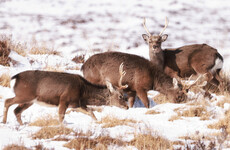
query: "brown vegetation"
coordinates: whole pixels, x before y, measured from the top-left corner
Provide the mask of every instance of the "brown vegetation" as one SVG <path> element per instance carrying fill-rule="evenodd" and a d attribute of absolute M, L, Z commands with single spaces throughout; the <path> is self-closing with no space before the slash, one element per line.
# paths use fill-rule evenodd
<path fill-rule="evenodd" d="M 170 121 L 172 121 L 177 120 L 182 118 L 180 117 L 200 117 L 201 120 L 206 120 L 210 119 L 210 115 L 211 116 L 209 112 L 207 110 L 205 106 L 193 106 L 189 107 L 187 109 L 185 108 L 178 108 L 173 111 L 176 111 L 177 115 L 173 116 L 168 120 Z"/>
<path fill-rule="evenodd" d="M 136 120 L 128 119 L 119 119 L 113 116 L 105 116 L 107 117 L 103 117 L 100 122 L 99 120 L 97 123 L 102 124 L 103 124 L 102 127 L 105 128 L 109 128 L 114 127 L 119 125 L 123 125 L 130 126 L 135 123 L 137 123 L 137 122 Z"/>
<path fill-rule="evenodd" d="M 168 140 L 158 135 L 157 134 L 153 135 L 149 132 L 148 134 L 139 134 L 135 135 L 135 137 L 130 143 L 129 141 L 129 145 L 135 146 L 137 149 L 144 150 L 158 150 L 171 149 L 173 148 L 172 144 L 173 143 Z"/>
<path fill-rule="evenodd" d="M 153 110 L 148 110 L 145 114 L 155 115 L 156 114 L 160 114 L 160 112 Z"/>
<path fill-rule="evenodd" d="M 59 52 L 55 50 L 53 49 L 55 48 L 50 48 L 45 42 L 41 43 L 40 41 L 39 43 L 35 40 L 37 39 L 33 39 L 30 45 L 31 45 L 31 47 L 29 51 L 30 54 L 38 55 L 42 55 L 46 54 L 51 55 L 60 55 L 60 52 Z M 42 44 L 39 44 L 40 43 Z"/>
<path fill-rule="evenodd" d="M 33 140 L 34 139 L 49 139 L 55 137 L 53 136 L 62 135 L 67 135 L 71 133 L 72 131 L 73 133 L 73 130 L 63 126 L 53 127 L 47 127 L 47 126 L 42 128 L 37 132 L 32 135 Z"/>
<path fill-rule="evenodd" d="M 10 58 L 9 59 L 10 50 L 9 43 L 7 42 L 10 42 L 6 39 L 2 39 L 1 37 L 0 42 L 0 65 L 9 66 Z"/>
<path fill-rule="evenodd" d="M 52 126 L 59 125 L 60 124 L 58 120 L 58 117 L 54 117 L 50 115 L 46 116 L 43 116 L 39 118 L 38 118 L 33 122 L 28 125 L 33 126 L 37 126 L 41 127 L 48 126 Z"/>
<path fill-rule="evenodd" d="M 66 147 L 72 149 L 86 149 L 103 150 L 107 150 L 109 145 L 115 145 L 124 146 L 125 144 L 124 142 L 118 139 L 115 139 L 108 136 L 101 136 L 103 137 L 98 137 L 94 139 L 89 138 L 85 137 L 80 137 L 72 140 L 64 145 Z"/>
<path fill-rule="evenodd" d="M 3 73 L 0 77 L 0 85 L 4 87 L 10 87 L 10 84 L 11 78 L 9 74 Z"/>
<path fill-rule="evenodd" d="M 208 125 L 208 128 L 215 129 L 220 129 L 218 130 L 223 129 L 225 129 L 228 134 L 230 134 L 230 110 L 229 110 L 225 112 L 225 114 L 224 118 L 220 119 L 218 122 Z"/>
<path fill-rule="evenodd" d="M 5 150 L 32 150 L 22 145 L 15 144 L 11 144 L 6 146 L 2 149 Z"/>
<path fill-rule="evenodd" d="M 79 55 L 75 56 L 72 60 L 73 61 L 76 63 L 84 63 L 85 61 L 85 55 Z"/>

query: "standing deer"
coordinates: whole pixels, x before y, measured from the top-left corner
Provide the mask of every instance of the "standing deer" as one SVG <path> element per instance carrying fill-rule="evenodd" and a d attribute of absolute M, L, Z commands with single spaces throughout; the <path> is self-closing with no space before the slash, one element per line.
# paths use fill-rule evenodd
<path fill-rule="evenodd" d="M 144 18 L 143 26 L 147 33 L 142 35 L 143 38 L 149 46 L 149 51 L 150 61 L 152 62 L 167 74 L 172 77 L 177 79 L 191 76 L 192 74 L 197 75 L 205 75 L 206 81 L 216 86 L 218 86 L 222 81 L 222 80 L 219 74 L 221 69 L 223 65 L 223 57 L 218 53 L 216 49 L 206 44 L 199 44 L 189 45 L 173 49 L 162 49 L 161 46 L 162 42 L 166 41 L 168 35 L 163 33 L 166 28 L 167 28 L 168 24 L 167 18 L 166 17 L 165 26 L 159 35 L 151 35 L 147 28 L 145 24 L 145 20 Z"/>
<path fill-rule="evenodd" d="M 170 99 L 177 101 L 182 101 L 186 98 L 185 93 L 181 91 L 181 87 L 179 86 L 177 81 L 175 78 L 173 79 L 160 70 L 148 60 L 142 57 L 135 55 L 125 53 L 117 52 L 107 52 L 103 53 L 96 54 L 90 57 L 83 65 L 81 69 L 83 72 L 85 78 L 89 81 L 95 84 L 99 84 L 104 85 L 106 80 L 110 81 L 113 85 L 117 85 L 118 83 L 122 84 L 123 83 L 129 86 L 123 91 L 127 92 L 129 104 L 129 107 L 133 107 L 135 96 L 137 95 L 141 100 L 145 106 L 145 107 L 149 108 L 149 102 L 147 96 L 147 92 L 152 89 L 164 94 Z M 119 81 L 119 77 L 118 70 L 119 66 L 123 61 L 124 67 L 126 74 L 122 81 L 123 82 Z"/>
<path fill-rule="evenodd" d="M 43 103 L 51 105 L 59 106 L 59 121 L 62 122 L 67 108 L 70 107 L 77 108 L 75 107 L 80 107 L 87 112 L 87 111 L 91 111 L 87 107 L 87 105 L 113 105 L 127 109 L 128 107 L 121 91 L 128 85 L 119 87 L 116 90 L 109 81 L 106 82 L 107 87 L 93 84 L 89 82 L 79 75 L 70 74 L 66 73 L 55 72 L 41 71 L 36 71 L 28 71 L 22 72 L 12 77 L 12 79 L 16 79 L 14 87 L 15 97 L 7 99 L 5 102 L 4 114 L 3 123 L 6 123 L 7 119 L 8 108 L 14 104 L 19 104 L 14 111 L 18 122 L 22 125 L 21 113 L 29 107 L 35 102 Z M 124 75 L 124 72 L 120 79 L 121 82 Z M 90 112 L 94 118 L 93 112 Z"/>

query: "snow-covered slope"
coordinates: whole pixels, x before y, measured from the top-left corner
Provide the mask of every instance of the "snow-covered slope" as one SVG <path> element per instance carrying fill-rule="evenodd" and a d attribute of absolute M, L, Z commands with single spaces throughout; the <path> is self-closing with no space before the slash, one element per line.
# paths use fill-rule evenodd
<path fill-rule="evenodd" d="M 29 45 L 35 41 L 54 48 L 62 53 L 62 56 L 50 55 L 35 55 L 29 54 L 25 57 L 19 55 L 12 50 L 10 57 L 19 63 L 14 64 L 9 67 L 0 66 L 0 74 L 5 73 L 12 75 L 25 70 L 36 69 L 44 70 L 50 67 L 66 72 L 73 73 L 82 74 L 80 71 L 73 68 L 80 68 L 82 64 L 76 64 L 70 60 L 77 55 L 86 54 L 86 58 L 95 53 L 110 50 L 121 51 L 136 54 L 148 58 L 148 48 L 145 44 L 141 36 L 145 31 L 142 25 L 143 18 L 147 17 L 147 25 L 150 31 L 154 33 L 159 33 L 164 25 L 164 19 L 166 15 L 169 19 L 169 25 L 165 32 L 169 37 L 167 41 L 163 44 L 163 47 L 178 47 L 186 44 L 199 43 L 206 43 L 218 49 L 225 59 L 224 64 L 224 72 L 229 73 L 229 65 L 230 63 L 228 50 L 230 45 L 229 41 L 230 23 L 230 6 L 228 0 L 214 0 L 210 1 L 206 0 L 201 1 L 197 0 L 188 1 L 170 0 L 159 1 L 155 0 L 128 0 L 124 1 L 120 0 L 115 1 L 103 0 L 83 1 L 85 0 L 58 0 L 54 1 L 48 0 L 12 0 L 8 1 L 0 1 L 0 34 L 11 35 L 15 42 L 25 42 Z M 206 126 L 217 121 L 224 116 L 230 105 L 226 103 L 223 108 L 216 105 L 218 101 L 222 101 L 224 96 L 215 96 L 211 101 L 200 98 L 193 93 L 189 93 L 192 98 L 191 103 L 203 103 L 199 101 L 204 101 L 208 104 L 206 108 L 211 115 L 208 120 L 202 120 L 198 117 L 184 117 L 172 121 L 168 121 L 177 114 L 175 110 L 189 109 L 190 104 L 176 104 L 170 103 L 160 104 L 156 104 L 152 101 L 153 95 L 158 95 L 153 91 L 149 91 L 149 98 L 153 107 L 150 109 L 143 108 L 138 100 L 135 105 L 137 107 L 126 110 L 115 107 L 102 107 L 102 111 L 96 111 L 94 112 L 99 122 L 103 117 L 112 116 L 119 119 L 131 119 L 138 122 L 130 126 L 124 125 L 120 125 L 110 128 L 103 128 L 101 124 L 94 120 L 89 116 L 79 112 L 73 112 L 66 114 L 65 118 L 64 125 L 76 131 L 80 130 L 86 133 L 90 131 L 94 133 L 90 138 L 101 136 L 108 136 L 126 141 L 132 140 L 137 133 L 144 133 L 148 130 L 172 141 L 185 141 L 182 137 L 186 136 L 191 137 L 199 133 L 199 136 L 213 137 L 214 132 L 219 134 L 220 130 L 211 129 Z M 22 114 L 22 119 L 25 125 L 19 126 L 14 115 L 13 111 L 16 105 L 9 108 L 8 120 L 7 124 L 0 123 L 0 149 L 9 144 L 16 143 L 22 143 L 27 147 L 32 147 L 41 142 L 47 149 L 67 149 L 62 146 L 67 141 L 37 140 L 32 139 L 31 135 L 40 129 L 40 127 L 29 126 L 28 123 L 32 122 L 42 116 L 53 115 L 57 115 L 57 108 L 50 108 L 35 104 Z M 4 100 L 14 95 L 11 89 L 0 86 L 0 121 L 3 117 Z M 126 146 L 120 147 L 117 145 L 108 147 L 111 149 L 137 149 L 134 147 Z M 149 109 L 159 113 L 153 114 L 145 114 Z M 227 140 L 222 147 L 228 149 L 229 141 Z M 70 139 L 76 138 L 71 134 L 66 136 Z"/>

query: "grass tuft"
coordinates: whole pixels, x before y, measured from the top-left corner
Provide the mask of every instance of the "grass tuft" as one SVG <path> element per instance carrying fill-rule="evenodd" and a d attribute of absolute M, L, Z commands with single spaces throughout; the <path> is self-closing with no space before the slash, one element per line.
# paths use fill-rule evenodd
<path fill-rule="evenodd" d="M 173 143 L 166 139 L 156 134 L 154 135 L 153 136 L 150 132 L 146 134 L 139 134 L 135 135 L 134 139 L 130 142 L 129 141 L 129 145 L 135 146 L 137 149 L 146 150 L 150 150 L 157 149 L 155 150 L 162 149 L 160 150 L 167 149 L 172 149 L 173 147 Z"/>
<path fill-rule="evenodd" d="M 215 129 L 220 129 L 218 130 L 223 129 L 225 129 L 228 134 L 230 134 L 230 110 L 229 110 L 225 112 L 225 114 L 224 118 L 220 119 L 218 122 L 208 125 L 208 128 Z"/>
<path fill-rule="evenodd" d="M 10 84 L 11 78 L 9 74 L 3 73 L 0 77 L 0 85 L 4 87 L 10 87 Z"/>
<path fill-rule="evenodd" d="M 61 53 L 57 51 L 52 48 L 49 47 L 45 42 L 41 43 L 40 41 L 39 43 L 35 40 L 37 39 L 33 39 L 31 43 L 31 47 L 29 51 L 30 54 L 37 55 L 46 55 L 44 54 L 53 55 L 59 55 L 60 57 Z"/>
<path fill-rule="evenodd" d="M 11 144 L 6 146 L 1 150 L 32 150 L 22 145 L 15 144 Z"/>
<path fill-rule="evenodd" d="M 73 130 L 69 128 L 63 126 L 55 127 L 48 127 L 46 126 L 42 128 L 37 132 L 32 135 L 33 140 L 34 139 L 49 139 L 55 137 L 53 136 L 62 135 L 67 135 L 71 133 L 72 131 L 73 133 Z"/>
<path fill-rule="evenodd" d="M 130 126 L 133 124 L 137 123 L 137 122 L 136 120 L 128 119 L 119 119 L 113 116 L 105 116 L 107 117 L 103 117 L 100 122 L 99 120 L 97 123 L 102 124 L 103 124 L 102 127 L 105 128 L 109 128 L 114 127 L 119 125 L 123 125 Z"/>
<path fill-rule="evenodd" d="M 85 61 L 85 55 L 78 55 L 80 56 L 76 56 L 71 60 L 78 64 L 79 63 L 84 63 Z"/>
<path fill-rule="evenodd" d="M 125 143 L 122 141 L 121 140 L 112 138 L 108 136 L 101 136 L 103 137 L 98 137 L 94 139 L 93 139 L 86 137 L 80 137 L 72 140 L 64 145 L 66 147 L 72 149 L 87 149 L 102 150 L 106 150 L 108 149 L 108 145 L 114 145 L 125 146 Z"/>
<path fill-rule="evenodd" d="M 153 115 L 158 114 L 160 114 L 160 112 L 153 110 L 148 110 L 145 114 Z"/>
<path fill-rule="evenodd" d="M 47 116 L 43 117 L 45 116 L 36 119 L 36 120 L 28 125 L 33 126 L 37 126 L 41 127 L 48 126 L 53 126 L 61 124 L 59 122 L 59 121 L 57 117 L 54 117 L 50 115 Z"/>
<path fill-rule="evenodd" d="M 172 121 L 180 119 L 183 117 L 200 117 L 200 120 L 209 120 L 211 116 L 212 115 L 208 112 L 206 107 L 204 106 L 192 106 L 186 109 L 184 108 L 180 108 L 173 110 L 176 111 L 177 115 L 172 116 L 169 120 L 170 121 Z"/>
<path fill-rule="evenodd" d="M 7 66 L 9 66 L 10 59 L 9 56 L 10 53 L 9 40 L 5 38 L 2 39 L 1 37 L 0 42 L 0 65 Z"/>

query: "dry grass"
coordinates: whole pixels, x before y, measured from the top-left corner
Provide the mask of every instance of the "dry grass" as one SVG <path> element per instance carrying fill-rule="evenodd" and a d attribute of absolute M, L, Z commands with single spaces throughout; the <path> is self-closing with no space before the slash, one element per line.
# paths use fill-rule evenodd
<path fill-rule="evenodd" d="M 5 150 L 32 150 L 22 145 L 15 144 L 11 144 L 6 146 L 2 149 Z"/>
<path fill-rule="evenodd" d="M 218 122 L 208 125 L 208 128 L 215 129 L 219 129 L 219 130 L 223 128 L 225 129 L 228 134 L 230 134 L 230 110 L 229 110 L 225 112 L 225 117 L 224 118 L 219 120 Z"/>
<path fill-rule="evenodd" d="M 9 74 L 3 73 L 0 77 L 0 85 L 4 87 L 10 87 L 11 76 Z"/>
<path fill-rule="evenodd" d="M 9 40 L 5 38 L 1 38 L 0 41 L 0 65 L 9 66 L 10 59 L 9 56 L 10 53 Z"/>
<path fill-rule="evenodd" d="M 102 127 L 105 128 L 109 128 L 114 127 L 119 125 L 123 125 L 130 126 L 133 124 L 137 123 L 137 122 L 136 120 L 128 119 L 119 119 L 113 116 L 105 116 L 107 117 L 103 117 L 100 122 L 99 120 L 97 123 L 102 124 L 103 124 Z"/>
<path fill-rule="evenodd" d="M 230 73 L 228 72 L 222 72 L 221 76 L 223 80 L 223 84 L 221 85 L 220 90 L 218 94 L 223 95 L 228 95 L 229 97 L 230 89 L 230 80 L 229 75 Z"/>
<path fill-rule="evenodd" d="M 48 46 L 45 42 L 41 43 L 40 41 L 39 43 L 35 40 L 37 39 L 33 39 L 30 45 L 31 45 L 31 47 L 29 51 L 30 54 L 37 55 L 46 55 L 44 54 L 53 55 L 60 55 L 60 52 L 59 52 L 55 50 L 53 49 L 55 48 L 50 48 L 50 46 Z M 42 44 L 39 44 L 40 43 Z"/>
<path fill-rule="evenodd" d="M 16 52 L 20 55 L 22 56 L 26 56 L 27 47 L 26 44 L 23 44 L 19 42 L 17 43 L 13 41 L 12 41 L 11 37 L 3 36 L 1 36 L 0 39 L 0 45 L 1 45 L 0 47 L 4 49 L 1 49 L 0 51 L 2 52 L 4 51 L 7 57 L 8 57 L 8 56 L 10 52 L 10 50 L 12 50 Z M 0 55 L 1 57 L 1 53 Z"/>
<path fill-rule="evenodd" d="M 48 126 L 52 126 L 59 125 L 60 124 L 57 116 L 54 117 L 50 115 L 46 116 L 44 116 L 39 118 L 33 122 L 28 125 L 33 126 L 37 126 L 41 127 Z"/>
<path fill-rule="evenodd" d="M 107 150 L 109 145 L 115 145 L 124 146 L 125 144 L 125 142 L 121 141 L 122 140 L 112 138 L 107 136 L 102 136 L 104 137 L 98 137 L 94 139 L 92 139 L 85 137 L 80 137 L 72 140 L 64 145 L 66 147 L 72 149 L 82 150 L 86 149 L 101 150 Z"/>
<path fill-rule="evenodd" d="M 166 139 L 158 135 L 157 134 L 153 135 L 149 132 L 148 134 L 139 134 L 135 135 L 135 137 L 130 143 L 129 141 L 129 145 L 135 146 L 137 149 L 144 150 L 158 150 L 173 149 L 173 143 Z"/>
<path fill-rule="evenodd" d="M 56 127 L 44 127 L 42 128 L 37 132 L 32 135 L 33 140 L 34 139 L 49 139 L 55 137 L 53 136 L 62 135 L 67 135 L 71 133 L 72 131 L 73 133 L 73 130 L 65 127 L 63 126 L 60 126 Z"/>
<path fill-rule="evenodd" d="M 72 149 L 84 149 L 103 150 L 107 150 L 109 145 L 114 145 L 126 147 L 124 146 L 134 146 L 138 149 L 143 150 L 149 150 L 168 149 L 172 149 L 172 142 L 156 134 L 152 135 L 151 132 L 146 133 L 148 134 L 136 134 L 133 140 L 129 142 L 125 142 L 118 139 L 115 139 L 108 136 L 100 136 L 94 139 L 88 137 L 92 136 L 91 135 L 79 133 L 75 136 L 78 137 L 74 139 L 64 145 L 66 147 Z"/>
<path fill-rule="evenodd" d="M 203 135 L 201 135 L 198 131 L 193 135 L 186 136 L 180 137 L 178 138 L 186 140 L 185 141 L 184 146 L 181 147 L 184 147 L 186 149 L 200 149 L 204 150 L 206 149 L 211 150 L 216 149 L 216 144 L 215 140 L 217 136 L 217 135 L 208 134 L 207 136 Z M 188 140 L 189 142 L 189 143 L 187 142 Z"/>
<path fill-rule="evenodd" d="M 76 63 L 84 63 L 85 61 L 85 55 L 78 55 L 80 56 L 76 56 L 71 60 L 74 61 Z"/>
<path fill-rule="evenodd" d="M 49 48 L 36 46 L 34 47 L 32 47 L 29 52 L 30 54 L 37 55 L 46 55 L 44 54 L 53 55 L 60 55 L 60 52 L 53 50 L 47 49 Z"/>
<path fill-rule="evenodd" d="M 18 53 L 20 55 L 25 57 L 27 54 L 27 49 L 28 49 L 26 44 L 24 43 L 13 43 L 12 41 L 10 48 L 11 46 L 11 49 Z"/>
<path fill-rule="evenodd" d="M 158 114 L 160 114 L 160 112 L 153 110 L 148 110 L 145 114 L 153 115 Z"/>
<path fill-rule="evenodd" d="M 183 117 L 200 117 L 200 120 L 209 120 L 211 115 L 210 112 L 208 112 L 205 106 L 190 106 L 192 107 L 187 107 L 187 109 L 185 108 L 180 108 L 173 110 L 178 114 L 174 116 L 173 116 L 168 120 L 171 121 L 172 121 L 180 119 Z"/>

